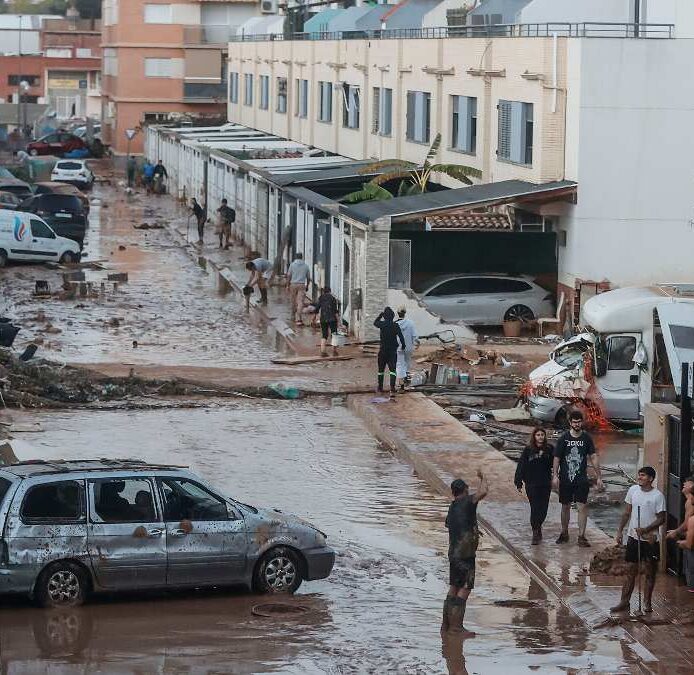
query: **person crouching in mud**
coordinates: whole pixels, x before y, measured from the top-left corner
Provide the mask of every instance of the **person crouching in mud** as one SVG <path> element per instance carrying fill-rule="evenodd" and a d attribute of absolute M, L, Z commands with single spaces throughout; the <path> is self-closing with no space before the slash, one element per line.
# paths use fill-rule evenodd
<path fill-rule="evenodd" d="M 403 334 L 398 324 L 394 322 L 395 313 L 390 307 L 386 307 L 379 315 L 374 322 L 374 326 L 380 330 L 380 345 L 377 359 L 378 365 L 378 374 L 377 379 L 378 385 L 377 392 L 383 392 L 384 372 L 387 365 L 390 377 L 390 392 L 393 397 L 396 392 L 396 372 L 398 341 L 403 350 L 407 349 Z"/>
<path fill-rule="evenodd" d="M 444 603 L 441 632 L 465 633 L 472 637 L 472 632 L 465 629 L 463 624 L 467 600 L 474 587 L 475 577 L 475 558 L 479 540 L 479 532 L 477 522 L 477 505 L 487 495 L 488 489 L 487 481 L 481 470 L 477 470 L 479 485 L 477 491 L 471 495 L 465 480 L 457 479 L 451 483 L 451 492 L 454 499 L 449 508 L 445 523 L 449 533 L 449 544 L 450 588 Z"/>

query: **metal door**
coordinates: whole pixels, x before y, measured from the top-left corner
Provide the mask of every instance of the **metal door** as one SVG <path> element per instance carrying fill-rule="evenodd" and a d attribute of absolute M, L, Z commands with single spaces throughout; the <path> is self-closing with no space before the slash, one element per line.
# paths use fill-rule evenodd
<path fill-rule="evenodd" d="M 604 402 L 605 413 L 608 418 L 635 420 L 639 419 L 640 406 L 639 401 L 639 368 L 633 360 L 641 337 L 638 333 L 612 334 L 606 342 L 607 371 L 604 376 L 596 379 L 597 386 Z"/>
<path fill-rule="evenodd" d="M 389 243 L 389 272 L 388 287 L 395 289 L 406 289 L 411 287 L 411 240 L 391 240 Z"/>
<path fill-rule="evenodd" d="M 88 530 L 88 546 L 91 563 L 98 583 L 105 588 L 114 589 L 157 587 L 165 585 L 167 560 L 165 531 L 156 497 L 152 479 L 140 476 L 89 480 L 88 485 L 89 519 Z"/>
<path fill-rule="evenodd" d="M 167 584 L 173 586 L 240 582 L 244 579 L 247 549 L 245 522 L 240 514 L 235 512 L 224 500 L 194 481 L 183 478 L 164 478 L 159 481 L 165 516 L 168 563 Z"/>

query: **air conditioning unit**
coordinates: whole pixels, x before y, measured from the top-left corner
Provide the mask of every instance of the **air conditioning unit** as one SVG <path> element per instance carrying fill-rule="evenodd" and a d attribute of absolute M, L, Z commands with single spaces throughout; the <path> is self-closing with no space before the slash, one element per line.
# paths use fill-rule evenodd
<path fill-rule="evenodd" d="M 261 13 L 266 14 L 278 14 L 278 0 L 261 0 Z"/>

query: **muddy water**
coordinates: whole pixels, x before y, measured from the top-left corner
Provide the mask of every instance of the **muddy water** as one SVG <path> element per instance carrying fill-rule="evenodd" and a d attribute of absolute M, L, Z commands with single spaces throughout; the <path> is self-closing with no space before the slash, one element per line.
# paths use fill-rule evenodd
<path fill-rule="evenodd" d="M 85 607 L 67 612 L 47 612 L 14 602 L 0 609 L 0 662 L 5 673 L 150 672 L 415 673 L 461 673 L 584 672 L 627 672 L 626 647 L 606 634 L 589 634 L 557 601 L 546 595 L 490 537 L 484 537 L 478 560 L 477 585 L 469 605 L 469 626 L 479 634 L 474 640 L 447 643 L 444 657 L 438 631 L 447 575 L 446 540 L 441 523 L 447 504 L 378 445 L 338 401 L 314 401 L 297 403 L 242 402 L 203 410 L 34 414 L 28 419 L 42 423 L 44 433 L 20 435 L 19 451 L 22 455 L 56 458 L 137 456 L 152 461 L 187 464 L 237 499 L 278 508 L 308 518 L 326 531 L 339 556 L 330 579 L 304 584 L 292 600 L 310 611 L 297 619 L 270 619 L 254 616 L 250 610 L 264 599 L 247 593 L 176 593 L 146 597 L 100 598 Z"/>
<path fill-rule="evenodd" d="M 86 261 L 102 261 L 107 270 L 86 270 L 86 279 L 100 289 L 103 281 L 106 291 L 98 298 L 77 298 L 73 300 L 37 299 L 32 296 L 35 279 L 47 279 L 55 292 L 62 284 L 62 274 L 40 265 L 12 265 L 0 276 L 0 314 L 5 312 L 23 326 L 16 347 L 38 337 L 42 341 L 42 352 L 72 362 L 111 362 L 232 366 L 253 366 L 269 360 L 276 346 L 262 339 L 262 326 L 254 325 L 244 311 L 240 297 L 217 285 L 216 275 L 208 274 L 174 243 L 166 229 L 136 230 L 133 225 L 163 224 L 170 220 L 186 218 L 185 211 L 171 199 L 140 196 L 128 197 L 116 189 L 96 187 L 94 193 L 84 253 Z M 114 291 L 112 283 L 106 281 L 107 272 L 127 272 L 129 279 Z"/>

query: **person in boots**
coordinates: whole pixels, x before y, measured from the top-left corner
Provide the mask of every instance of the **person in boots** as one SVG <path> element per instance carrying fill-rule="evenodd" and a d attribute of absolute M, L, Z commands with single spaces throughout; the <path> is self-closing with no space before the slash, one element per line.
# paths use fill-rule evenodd
<path fill-rule="evenodd" d="M 217 209 L 219 222 L 218 221 L 219 248 L 229 249 L 232 225 L 235 220 L 235 210 L 228 206 L 227 199 L 222 199 L 221 206 Z"/>
<path fill-rule="evenodd" d="M 404 391 L 406 382 L 410 374 L 411 362 L 413 352 L 418 343 L 418 337 L 415 326 L 412 320 L 406 317 L 406 308 L 402 306 L 397 310 L 398 316 L 397 323 L 400 328 L 405 340 L 406 349 L 398 349 L 397 354 L 396 373 L 400 391 Z"/>
<path fill-rule="evenodd" d="M 328 337 L 337 334 L 340 321 L 338 302 L 336 298 L 332 295 L 330 287 L 325 286 L 322 290 L 321 294 L 316 302 L 317 312 L 320 321 L 321 335 L 320 352 L 321 356 L 328 356 L 327 347 Z M 333 356 L 338 356 L 338 351 L 337 346 L 333 345 Z"/>
<path fill-rule="evenodd" d="M 267 291 L 269 278 L 272 276 L 272 265 L 269 260 L 262 258 L 257 258 L 246 264 L 246 269 L 251 272 L 247 285 L 250 288 L 257 285 L 261 296 L 261 304 L 267 305 L 268 299 L 268 295 Z"/>
<path fill-rule="evenodd" d="M 204 229 L 205 223 L 207 218 L 205 209 L 199 204 L 195 198 L 192 198 L 191 207 L 193 214 L 195 217 L 197 222 L 198 238 L 198 243 L 201 244 L 203 243 L 204 235 Z"/>
<path fill-rule="evenodd" d="M 286 287 L 289 292 L 291 317 L 297 325 L 303 325 L 303 317 L 302 313 L 305 296 L 307 292 L 311 278 L 310 268 L 304 260 L 302 252 L 297 252 L 287 271 L 286 278 Z"/>
<path fill-rule="evenodd" d="M 551 491 L 553 460 L 553 448 L 547 441 L 546 431 L 540 427 L 536 427 L 532 432 L 528 446 L 524 449 L 517 465 L 514 483 L 520 493 L 525 485 L 525 490 L 530 506 L 530 521 L 533 534 L 531 544 L 536 545 L 542 541 L 542 526 L 546 518 Z"/>
<path fill-rule="evenodd" d="M 630 600 L 634 587 L 640 559 L 645 573 L 645 582 L 643 610 L 649 614 L 652 610 L 652 595 L 655 583 L 657 566 L 660 556 L 659 532 L 666 518 L 666 506 L 664 494 L 652 486 L 657 472 L 650 466 L 644 466 L 637 471 L 637 484 L 630 487 L 625 498 L 625 507 L 615 539 L 618 545 L 622 545 L 624 528 L 628 525 L 625 559 L 628 564 L 627 577 L 624 583 L 619 604 L 611 608 L 611 612 L 622 612 L 630 609 Z"/>
<path fill-rule="evenodd" d="M 449 548 L 448 552 L 450 573 L 449 591 L 444 603 L 441 633 L 450 632 L 473 634 L 464 628 L 464 618 L 467 600 L 474 587 L 475 577 L 475 558 L 479 540 L 479 532 L 477 522 L 477 505 L 486 495 L 488 491 L 487 481 L 481 470 L 477 470 L 479 485 L 475 494 L 470 494 L 467 484 L 461 479 L 456 479 L 450 484 L 453 500 L 449 508 L 445 523 L 449 533 Z"/>
<path fill-rule="evenodd" d="M 377 359 L 378 369 L 378 374 L 377 379 L 378 383 L 377 392 L 383 392 L 384 375 L 386 366 L 388 367 L 390 379 L 390 388 L 391 396 L 394 396 L 396 392 L 396 370 L 398 342 L 404 351 L 406 344 L 402 333 L 398 324 L 394 322 L 394 312 L 390 307 L 386 307 L 379 315 L 374 322 L 374 326 L 380 330 L 380 345 Z"/>
<path fill-rule="evenodd" d="M 568 529 L 570 521 L 571 503 L 578 503 L 578 546 L 591 547 L 585 535 L 588 515 L 588 506 L 589 482 L 587 474 L 587 463 L 589 458 L 597 476 L 597 489 L 601 492 L 604 488 L 598 459 L 592 439 L 583 429 L 583 414 L 575 409 L 569 416 L 570 429 L 558 439 L 554 452 L 552 488 L 559 491 L 559 501 L 561 505 L 561 532 L 555 543 L 560 544 L 567 543 L 569 539 Z"/>

